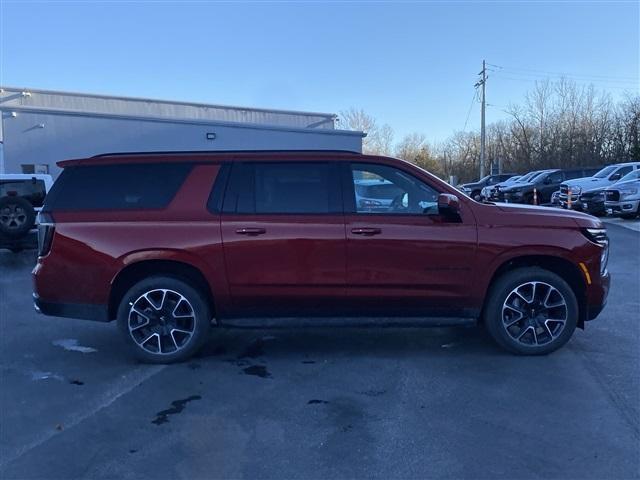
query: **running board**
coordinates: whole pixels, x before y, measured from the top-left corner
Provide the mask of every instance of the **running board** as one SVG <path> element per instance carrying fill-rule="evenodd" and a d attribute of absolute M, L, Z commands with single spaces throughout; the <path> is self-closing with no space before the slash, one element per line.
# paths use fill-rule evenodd
<path fill-rule="evenodd" d="M 217 324 L 222 327 L 255 329 L 313 327 L 342 327 L 357 328 L 361 327 L 384 328 L 417 327 L 439 327 L 462 326 L 472 326 L 477 324 L 477 318 L 428 317 L 383 317 L 377 318 L 373 317 L 316 317 L 308 318 L 289 317 L 275 318 L 242 318 L 218 319 Z"/>

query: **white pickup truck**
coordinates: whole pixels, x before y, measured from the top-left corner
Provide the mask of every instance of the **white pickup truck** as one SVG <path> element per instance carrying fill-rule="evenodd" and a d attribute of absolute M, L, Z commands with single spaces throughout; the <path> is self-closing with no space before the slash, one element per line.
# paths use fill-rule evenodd
<path fill-rule="evenodd" d="M 606 166 L 597 173 L 591 177 L 579 178 L 563 182 L 560 186 L 559 203 L 562 208 L 569 208 L 569 193 L 570 191 L 571 208 L 580 209 L 579 199 L 581 194 L 588 191 L 605 188 L 613 184 L 632 171 L 640 168 L 640 162 L 630 162 L 628 163 L 622 163 Z"/>

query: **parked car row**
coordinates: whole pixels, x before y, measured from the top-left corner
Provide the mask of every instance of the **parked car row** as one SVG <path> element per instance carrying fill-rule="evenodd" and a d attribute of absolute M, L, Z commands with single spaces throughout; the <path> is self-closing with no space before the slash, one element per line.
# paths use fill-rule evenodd
<path fill-rule="evenodd" d="M 561 183 L 568 180 L 592 175 L 598 172 L 598 168 L 587 168 L 567 169 L 549 169 L 533 171 L 518 178 L 512 182 L 513 177 L 504 182 L 499 183 L 491 187 L 486 188 L 481 191 L 480 200 L 500 201 L 508 203 L 543 204 L 551 203 L 551 197 L 559 188 Z"/>
<path fill-rule="evenodd" d="M 521 176 L 506 174 L 508 179 L 492 184 L 492 176 L 486 177 L 478 182 L 461 185 L 462 190 L 477 200 L 512 203 L 545 205 L 578 210 L 597 216 L 608 214 L 618 215 L 624 218 L 634 218 L 640 215 L 640 187 L 638 179 L 640 174 L 640 161 L 611 165 L 601 168 L 552 169 L 532 171 Z M 484 182 L 484 186 L 478 195 L 474 196 L 475 188 Z"/>

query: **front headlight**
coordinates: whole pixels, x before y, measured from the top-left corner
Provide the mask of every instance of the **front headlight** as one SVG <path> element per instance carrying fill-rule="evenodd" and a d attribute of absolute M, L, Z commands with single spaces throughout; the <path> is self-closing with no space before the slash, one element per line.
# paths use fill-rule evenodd
<path fill-rule="evenodd" d="M 573 186 L 575 187 L 569 187 L 569 191 L 570 190 L 572 194 L 581 194 L 582 191 L 582 187 L 578 186 Z"/>
<path fill-rule="evenodd" d="M 621 195 L 633 195 L 637 193 L 639 189 L 635 188 L 626 188 L 624 189 L 620 189 L 619 191 Z"/>
<path fill-rule="evenodd" d="M 606 234 L 606 229 L 602 228 L 587 228 L 583 230 L 584 235 L 592 242 L 602 247 L 601 257 L 600 258 L 600 272 L 602 276 L 606 271 L 608 261 L 609 247 L 609 240 Z"/>

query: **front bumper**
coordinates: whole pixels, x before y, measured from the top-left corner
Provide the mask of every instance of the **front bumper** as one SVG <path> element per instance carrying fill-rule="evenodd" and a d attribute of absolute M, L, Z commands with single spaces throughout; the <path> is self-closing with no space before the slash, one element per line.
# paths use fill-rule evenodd
<path fill-rule="evenodd" d="M 638 212 L 638 208 L 640 203 L 640 199 L 633 199 L 631 200 L 623 199 L 618 201 L 605 201 L 604 205 L 606 210 L 610 210 L 614 214 L 630 214 Z"/>
<path fill-rule="evenodd" d="M 575 209 L 579 210 L 581 209 L 580 194 L 576 193 L 572 193 L 570 198 L 571 202 L 571 209 Z M 565 208 L 563 209 L 568 209 L 569 199 L 569 195 L 565 193 L 560 193 L 558 197 L 560 207 Z"/>
<path fill-rule="evenodd" d="M 594 319 L 599 315 L 606 305 L 610 286 L 611 278 L 609 273 L 607 270 L 604 275 L 600 276 L 599 281 L 588 286 L 587 293 L 587 301 L 585 314 L 583 315 L 584 320 L 589 321 Z"/>
<path fill-rule="evenodd" d="M 579 206 L 582 211 L 592 214 L 597 213 L 605 213 L 605 206 L 604 201 L 596 201 L 582 200 Z"/>

